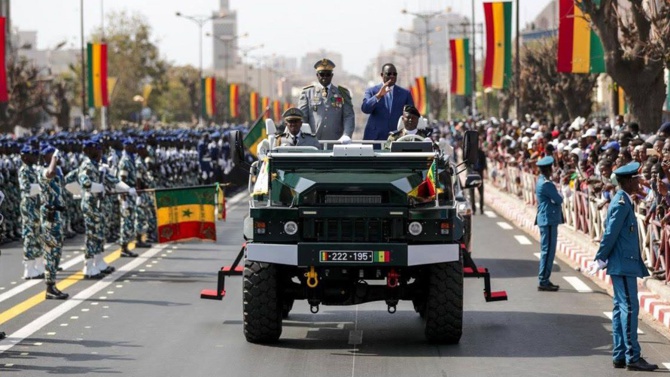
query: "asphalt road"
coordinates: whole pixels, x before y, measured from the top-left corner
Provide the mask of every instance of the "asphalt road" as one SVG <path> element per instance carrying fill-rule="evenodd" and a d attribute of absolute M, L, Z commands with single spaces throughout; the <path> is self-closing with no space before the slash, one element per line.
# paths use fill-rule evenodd
<path fill-rule="evenodd" d="M 217 243 L 184 243 L 144 249 L 138 259 L 118 258 L 118 245 L 108 245 L 108 258 L 118 271 L 99 282 L 81 279 L 83 237 L 67 241 L 60 286 L 73 297 L 66 301 L 44 301 L 42 282 L 21 281 L 21 249 L 18 243 L 3 245 L 0 260 L 0 330 L 7 332 L 8 339 L 0 341 L 0 376 L 84 375 L 89 376 L 289 376 L 628 376 L 634 373 L 611 368 L 611 297 L 580 274 L 558 261 L 551 280 L 562 287 L 558 293 L 536 291 L 539 245 L 491 211 L 474 217 L 473 246 L 475 262 L 490 269 L 494 290 L 507 289 L 510 301 L 486 303 L 482 296 L 483 280 L 467 279 L 465 285 L 464 332 L 459 346 L 438 346 L 425 343 L 422 321 L 408 302 L 401 302 L 395 314 L 388 314 L 384 303 L 372 303 L 349 307 L 321 307 L 319 314 L 310 314 L 308 304 L 297 301 L 284 327 L 280 343 L 266 347 L 245 342 L 242 330 L 241 278 L 232 278 L 227 281 L 227 295 L 222 302 L 199 299 L 200 289 L 215 287 L 217 269 L 233 260 L 240 248 L 242 219 L 247 210 L 245 201 L 239 201 L 228 210 L 228 221 L 217 223 L 218 239 Z M 670 362 L 670 341 L 642 323 L 640 340 L 646 360 L 663 365 Z"/>

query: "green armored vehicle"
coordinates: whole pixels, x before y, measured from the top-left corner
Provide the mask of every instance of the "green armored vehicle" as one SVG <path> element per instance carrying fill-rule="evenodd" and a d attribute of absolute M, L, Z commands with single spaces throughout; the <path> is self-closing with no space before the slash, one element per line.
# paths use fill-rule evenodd
<path fill-rule="evenodd" d="M 484 296 L 487 301 L 507 300 L 506 292 L 491 292 L 488 269 L 476 267 L 468 251 L 470 207 L 461 190 L 481 183 L 479 175 L 468 175 L 463 188 L 460 183 L 458 167 L 452 160 L 452 151 L 442 151 L 430 141 L 396 141 L 386 151 L 375 150 L 372 145 L 360 144 L 334 145 L 332 149 L 318 150 L 313 147 L 269 147 L 275 143 L 271 135 L 259 160 L 251 168 L 250 188 L 251 194 L 249 216 L 245 221 L 245 245 L 234 264 L 220 269 L 217 290 L 203 290 L 201 298 L 220 299 L 225 295 L 225 276 L 243 274 L 244 334 L 250 343 L 268 343 L 278 340 L 282 331 L 282 319 L 288 316 L 295 300 L 306 300 L 315 314 L 321 305 L 353 305 L 374 301 L 384 301 L 392 314 L 400 300 L 411 301 L 416 311 L 425 321 L 425 335 L 429 341 L 440 343 L 458 343 L 462 333 L 463 301 L 463 278 L 471 276 L 485 278 Z M 464 161 L 472 163 L 477 154 L 477 133 L 473 131 L 465 134 Z M 239 135 L 231 134 L 233 159 L 241 160 L 242 143 Z"/>

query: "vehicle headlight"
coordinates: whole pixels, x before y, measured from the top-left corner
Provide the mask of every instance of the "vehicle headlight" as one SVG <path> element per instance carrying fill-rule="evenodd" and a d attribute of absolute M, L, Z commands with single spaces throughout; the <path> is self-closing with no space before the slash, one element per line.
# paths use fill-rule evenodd
<path fill-rule="evenodd" d="M 408 229 L 409 233 L 414 236 L 417 236 L 422 233 L 423 228 L 421 224 L 421 223 L 415 221 L 410 223 Z"/>
<path fill-rule="evenodd" d="M 284 224 L 284 232 L 289 235 L 293 235 L 297 233 L 298 229 L 298 225 L 296 222 L 292 221 L 289 221 Z"/>

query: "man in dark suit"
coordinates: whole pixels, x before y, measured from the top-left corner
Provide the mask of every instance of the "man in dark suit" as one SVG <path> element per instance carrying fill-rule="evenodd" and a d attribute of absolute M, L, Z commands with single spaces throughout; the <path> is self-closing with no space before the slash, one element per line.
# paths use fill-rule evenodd
<path fill-rule="evenodd" d="M 393 64 L 387 63 L 382 68 L 382 83 L 367 89 L 365 93 L 361 109 L 364 113 L 369 114 L 364 133 L 364 140 L 386 140 L 391 132 L 395 132 L 397 128 L 398 120 L 403 114 L 403 109 L 405 105 L 414 105 L 411 95 L 409 91 L 396 85 L 398 73 L 396 68 Z"/>
<path fill-rule="evenodd" d="M 592 276 L 599 270 L 606 268 L 611 280 L 614 293 L 613 299 L 614 305 L 612 320 L 613 346 L 613 368 L 626 368 L 633 371 L 653 371 L 658 369 L 658 365 L 648 363 L 641 355 L 641 349 L 637 336 L 639 305 L 637 290 L 638 286 L 637 279 L 650 276 L 644 264 L 640 252 L 638 227 L 631 195 L 636 194 L 641 190 L 637 174 L 640 166 L 639 162 L 632 162 L 619 168 L 614 171 L 620 188 L 614 196 L 609 207 L 605 224 L 605 230 L 597 253 L 593 262 L 589 262 L 588 271 Z"/>
<path fill-rule="evenodd" d="M 538 276 L 539 280 L 538 291 L 557 291 L 560 287 L 551 283 L 550 278 L 552 267 L 554 261 L 556 249 L 558 225 L 563 223 L 562 206 L 563 199 L 553 182 L 551 181 L 552 167 L 554 160 L 551 156 L 547 156 L 538 161 L 537 164 L 541 172 L 536 185 L 536 194 L 538 206 L 538 210 L 535 222 L 540 229 L 541 243 L 541 251 Z"/>

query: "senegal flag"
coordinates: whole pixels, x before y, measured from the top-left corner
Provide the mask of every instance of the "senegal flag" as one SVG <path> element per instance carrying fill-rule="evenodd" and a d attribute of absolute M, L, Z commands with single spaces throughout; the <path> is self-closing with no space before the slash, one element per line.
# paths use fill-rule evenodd
<path fill-rule="evenodd" d="M 205 240 L 216 240 L 215 216 L 215 209 L 216 191 L 215 186 L 180 188 L 155 191 L 156 203 L 156 212 L 159 243 L 164 243 L 187 239 L 197 238 Z"/>
<path fill-rule="evenodd" d="M 98 108 L 109 106 L 108 96 L 107 58 L 107 45 L 98 43 L 87 43 L 88 85 L 88 106 Z"/>
<path fill-rule="evenodd" d="M 253 156 L 257 158 L 257 147 L 259 143 L 263 140 L 267 138 L 267 134 L 263 118 L 268 109 L 258 118 L 245 137 L 243 141 L 244 146 L 246 147 Z"/>
<path fill-rule="evenodd" d="M 434 199 L 436 193 L 442 193 L 442 187 L 438 180 L 437 175 L 438 175 L 436 163 L 434 159 L 430 166 L 425 179 L 421 183 L 408 193 L 409 197 L 420 198 L 427 198 Z"/>

